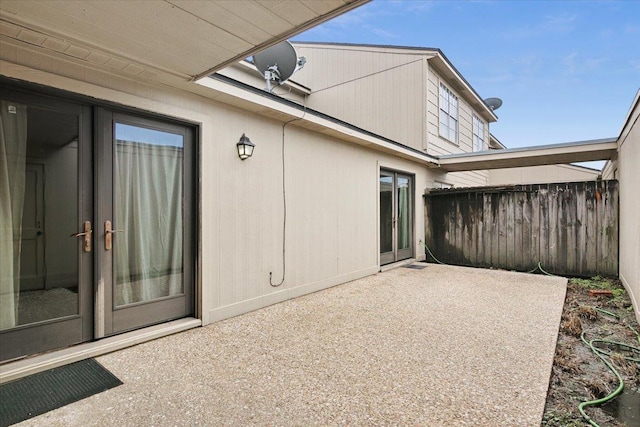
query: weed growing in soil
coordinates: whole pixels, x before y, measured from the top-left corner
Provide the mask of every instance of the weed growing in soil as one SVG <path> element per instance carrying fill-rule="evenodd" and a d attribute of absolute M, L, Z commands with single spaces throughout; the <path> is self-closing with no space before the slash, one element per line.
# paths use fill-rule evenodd
<path fill-rule="evenodd" d="M 587 424 L 578 411 L 579 402 L 605 397 L 618 386 L 615 377 L 596 355 L 581 341 L 580 336 L 584 332 L 587 339 L 599 338 L 629 344 L 636 347 L 639 345 L 637 335 L 631 330 L 639 331 L 630 300 L 624 288 L 617 280 L 597 276 L 589 279 L 570 279 L 567 288 L 567 293 L 565 301 L 542 425 L 552 427 L 583 426 Z M 618 348 L 611 348 L 611 362 L 622 376 L 626 387 L 640 388 L 640 368 L 638 363 L 628 362 Z M 598 407 L 587 407 L 586 412 L 602 426 L 623 427 L 623 423 L 610 416 Z M 611 291 L 611 295 L 590 295 L 589 290 L 604 290 Z M 618 317 L 606 314 L 598 310 L 604 310 Z"/>

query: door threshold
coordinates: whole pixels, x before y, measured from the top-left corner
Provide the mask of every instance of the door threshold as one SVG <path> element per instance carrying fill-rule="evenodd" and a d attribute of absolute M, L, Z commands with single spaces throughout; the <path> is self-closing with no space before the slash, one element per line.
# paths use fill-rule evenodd
<path fill-rule="evenodd" d="M 12 381 L 30 375 L 60 366 L 109 353 L 142 343 L 197 327 L 202 325 L 201 319 L 193 318 L 184 318 L 156 325 L 91 342 L 85 343 L 62 349 L 26 358 L 0 365 L 0 384 Z"/>
<path fill-rule="evenodd" d="M 382 265 L 380 268 L 380 272 L 384 272 L 393 269 L 417 262 L 415 258 L 410 258 L 404 260 L 398 261 L 390 264 Z"/>

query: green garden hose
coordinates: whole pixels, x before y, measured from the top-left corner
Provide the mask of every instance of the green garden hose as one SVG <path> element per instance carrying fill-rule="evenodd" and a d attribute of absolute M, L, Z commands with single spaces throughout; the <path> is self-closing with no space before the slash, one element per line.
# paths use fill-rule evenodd
<path fill-rule="evenodd" d="M 544 274 L 553 277 L 557 277 L 557 276 L 546 271 L 542 268 L 541 262 L 538 262 L 537 266 L 533 269 L 525 273 L 533 273 L 538 270 L 539 270 Z M 420 240 L 419 243 L 423 245 L 427 252 L 432 258 L 434 260 L 439 264 L 446 265 L 446 264 L 438 260 L 433 254 L 425 243 Z"/>
<path fill-rule="evenodd" d="M 614 367 L 604 356 L 611 356 L 611 353 L 603 350 L 593 344 L 598 343 L 623 347 L 640 355 L 640 348 L 626 344 L 607 340 L 595 339 L 587 341 L 585 337 L 586 332 L 582 332 L 581 339 L 603 362 L 613 373 L 616 377 L 619 383 L 618 387 L 610 394 L 602 398 L 583 402 L 579 404 L 578 409 L 583 418 L 591 425 L 595 427 L 600 427 L 593 419 L 586 414 L 584 408 L 588 406 L 593 406 L 605 404 L 613 399 L 621 393 L 624 387 L 624 383 L 622 378 L 618 372 Z M 640 358 L 635 358 L 627 356 L 623 356 L 625 360 L 633 362 L 640 363 Z M 618 318 L 616 314 L 597 308 L 596 310 L 605 314 Z M 640 335 L 634 329 L 629 327 L 638 337 L 640 343 Z"/>
<path fill-rule="evenodd" d="M 420 240 L 419 243 L 421 243 L 425 248 L 429 255 L 438 263 L 443 265 L 447 265 L 446 264 L 438 260 L 433 254 L 425 243 Z"/>

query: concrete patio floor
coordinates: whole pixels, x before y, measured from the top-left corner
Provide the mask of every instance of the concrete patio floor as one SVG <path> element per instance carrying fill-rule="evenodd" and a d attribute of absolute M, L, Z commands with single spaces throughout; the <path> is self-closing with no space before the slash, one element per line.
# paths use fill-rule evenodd
<path fill-rule="evenodd" d="M 410 425 L 433 426 L 540 426 L 544 407 L 566 287 L 564 278 L 420 263 L 425 269 L 399 268 L 255 311 L 247 314 L 99 357 L 98 361 L 122 380 L 123 385 L 27 421 L 20 425 L 75 426 L 209 426 Z"/>

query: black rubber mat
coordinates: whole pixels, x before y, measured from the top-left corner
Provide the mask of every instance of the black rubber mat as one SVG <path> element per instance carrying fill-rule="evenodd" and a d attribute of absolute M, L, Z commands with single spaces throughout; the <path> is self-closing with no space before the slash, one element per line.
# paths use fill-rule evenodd
<path fill-rule="evenodd" d="M 120 380 L 107 370 L 94 359 L 88 359 L 71 364 L 59 367 L 4 384 L 0 386 L 0 426 L 5 427 L 36 416 L 117 386 L 123 384 Z"/>

